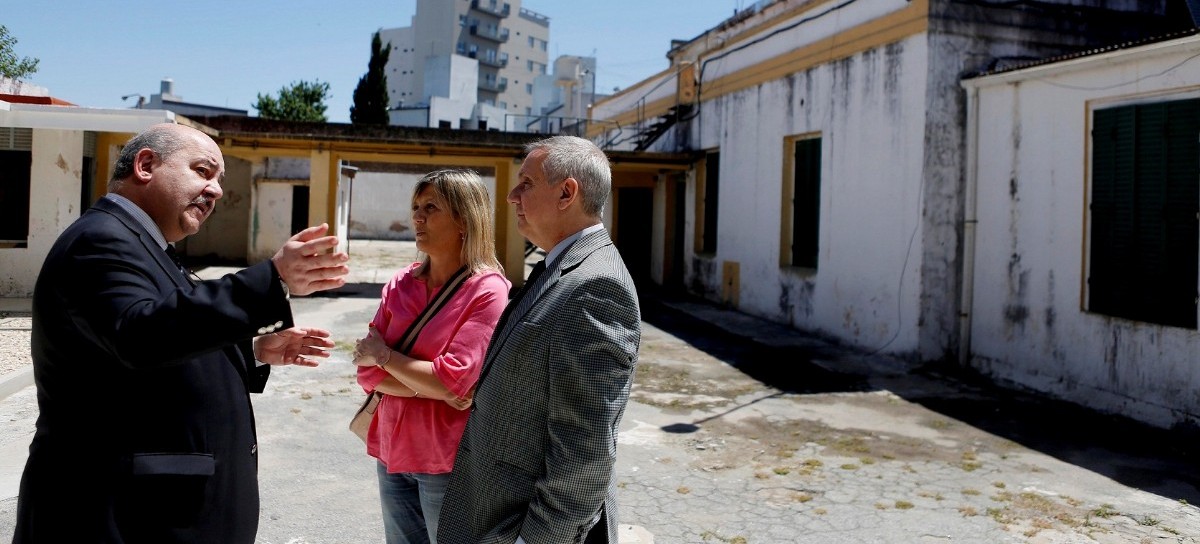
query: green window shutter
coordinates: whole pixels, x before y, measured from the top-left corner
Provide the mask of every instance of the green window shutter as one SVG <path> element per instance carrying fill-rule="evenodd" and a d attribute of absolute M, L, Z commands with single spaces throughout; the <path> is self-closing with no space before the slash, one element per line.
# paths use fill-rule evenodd
<path fill-rule="evenodd" d="M 1113 316 L 1173 326 L 1196 328 L 1197 245 L 1198 241 L 1196 213 L 1200 210 L 1200 121 L 1200 99 L 1121 107 L 1095 111 L 1093 123 L 1093 163 L 1089 292 L 1089 310 Z"/>
<path fill-rule="evenodd" d="M 1200 99 L 1165 103 L 1165 182 L 1163 216 L 1165 243 L 1163 310 L 1166 324 L 1197 329 L 1197 304 L 1198 252 L 1200 248 L 1200 226 L 1197 215 L 1200 211 Z"/>

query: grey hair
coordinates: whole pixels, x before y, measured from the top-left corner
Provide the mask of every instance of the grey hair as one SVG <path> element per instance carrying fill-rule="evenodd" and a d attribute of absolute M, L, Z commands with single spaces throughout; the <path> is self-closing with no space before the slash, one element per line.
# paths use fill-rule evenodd
<path fill-rule="evenodd" d="M 575 179 L 580 184 L 583 209 L 589 216 L 598 217 L 602 215 L 605 203 L 611 191 L 611 171 L 608 159 L 602 150 L 589 140 L 578 137 L 559 135 L 532 142 L 525 146 L 526 154 L 538 150 L 544 150 L 546 154 L 542 164 L 542 171 L 548 183 L 555 184 L 569 177 Z"/>
<path fill-rule="evenodd" d="M 136 157 L 139 151 L 143 149 L 150 149 L 163 162 L 186 145 L 186 137 L 177 130 L 172 130 L 172 125 L 157 125 L 149 128 L 133 137 L 123 146 L 114 166 L 113 172 L 108 184 L 108 190 L 112 192 L 120 188 L 124 181 L 133 174 Z"/>
<path fill-rule="evenodd" d="M 442 169 L 429 172 L 417 182 L 412 193 L 413 202 L 426 187 L 431 187 L 439 198 L 445 202 L 453 218 L 463 228 L 463 245 L 460 256 L 472 274 L 485 269 L 504 271 L 495 253 L 492 207 L 486 187 L 477 173 L 468 169 Z M 427 254 L 418 273 L 422 273 L 429 267 L 429 258 Z"/>

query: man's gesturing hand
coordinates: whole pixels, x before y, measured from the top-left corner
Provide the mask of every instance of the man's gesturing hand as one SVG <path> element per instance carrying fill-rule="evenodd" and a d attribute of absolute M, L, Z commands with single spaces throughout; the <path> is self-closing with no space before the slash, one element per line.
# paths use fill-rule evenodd
<path fill-rule="evenodd" d="M 324 235 L 328 230 L 328 224 L 323 224 L 305 229 L 289 239 L 272 258 L 274 264 L 281 278 L 286 284 L 291 294 L 301 296 L 325 290 L 338 288 L 345 284 L 345 276 L 349 273 L 348 256 L 345 252 L 330 252 L 337 247 L 337 237 Z"/>
<path fill-rule="evenodd" d="M 335 343 L 329 339 L 330 333 L 324 329 L 295 327 L 271 334 L 256 337 L 253 342 L 254 355 L 256 360 L 273 365 L 293 365 L 315 367 L 318 363 L 313 357 L 325 358 L 329 356 L 329 350 Z"/>

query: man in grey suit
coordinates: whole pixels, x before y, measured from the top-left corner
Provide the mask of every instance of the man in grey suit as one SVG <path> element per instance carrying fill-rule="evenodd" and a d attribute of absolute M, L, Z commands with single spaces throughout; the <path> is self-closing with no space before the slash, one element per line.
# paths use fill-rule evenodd
<path fill-rule="evenodd" d="M 438 541 L 442 544 L 617 542 L 614 468 L 618 427 L 628 399 L 641 336 L 638 301 L 633 282 L 600 218 L 610 191 L 611 173 L 606 155 L 590 141 L 578 137 L 558 136 L 528 144 L 516 187 L 507 196 L 516 208 L 519 232 L 548 253 L 506 309 L 492 337 L 442 509 Z"/>

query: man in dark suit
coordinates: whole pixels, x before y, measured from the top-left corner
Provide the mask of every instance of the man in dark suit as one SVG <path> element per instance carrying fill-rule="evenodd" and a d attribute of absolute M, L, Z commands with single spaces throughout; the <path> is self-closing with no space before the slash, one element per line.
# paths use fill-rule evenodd
<path fill-rule="evenodd" d="M 262 392 L 271 365 L 314 366 L 333 344 L 324 330 L 294 328 L 288 297 L 343 285 L 347 255 L 332 252 L 338 242 L 321 225 L 295 235 L 269 260 L 216 280 L 194 281 L 174 259 L 172 244 L 198 231 L 222 195 L 224 164 L 220 149 L 208 135 L 179 124 L 154 125 L 129 141 L 118 156 L 107 194 L 62 233 L 50 251 L 37 280 L 33 300 L 32 358 L 40 413 L 20 489 L 14 543 L 254 543 L 258 521 L 257 446 L 249 392 Z"/>
<path fill-rule="evenodd" d="M 641 334 L 638 300 L 633 283 L 600 217 L 612 183 L 609 163 L 603 152 L 588 140 L 564 135 L 530 143 L 515 186 L 507 198 L 515 207 L 520 233 L 548 253 L 504 312 L 489 345 L 474 402 L 443 503 L 438 539 L 439 544 L 617 542 L 616 500 L 613 473 L 619 424 L 629 395 Z"/>

